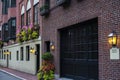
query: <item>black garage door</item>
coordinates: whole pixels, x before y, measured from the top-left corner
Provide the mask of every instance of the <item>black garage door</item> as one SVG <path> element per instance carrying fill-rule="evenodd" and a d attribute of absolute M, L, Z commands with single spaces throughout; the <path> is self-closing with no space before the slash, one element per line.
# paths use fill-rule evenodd
<path fill-rule="evenodd" d="M 61 77 L 65 77 L 70 78 L 76 80 L 98 80 L 98 24 L 97 19 L 93 19 L 79 24 L 73 25 L 70 27 L 63 29 L 60 30 L 60 69 Z"/>

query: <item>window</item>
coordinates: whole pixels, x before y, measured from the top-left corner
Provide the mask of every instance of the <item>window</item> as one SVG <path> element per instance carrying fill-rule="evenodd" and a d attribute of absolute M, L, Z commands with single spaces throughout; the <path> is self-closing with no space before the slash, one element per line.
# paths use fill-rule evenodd
<path fill-rule="evenodd" d="M 16 0 L 9 0 L 9 7 L 16 7 Z"/>
<path fill-rule="evenodd" d="M 50 41 L 47 41 L 45 42 L 46 46 L 46 51 L 49 52 L 50 52 Z"/>
<path fill-rule="evenodd" d="M 22 14 L 21 17 L 21 27 L 24 26 L 24 14 Z"/>
<path fill-rule="evenodd" d="M 8 26 L 8 24 L 6 22 L 4 25 L 3 23 L 2 30 L 2 40 L 5 42 L 7 42 L 9 37 Z"/>
<path fill-rule="evenodd" d="M 30 25 L 30 21 L 31 23 L 30 18 L 30 8 L 27 12 L 27 16 L 26 21 L 27 19 L 26 24 L 29 25 Z"/>
<path fill-rule="evenodd" d="M 4 54 L 4 59 L 6 59 L 6 54 Z"/>
<path fill-rule="evenodd" d="M 1 29 L 0 31 L 0 39 L 1 37 Z"/>
<path fill-rule="evenodd" d="M 24 50 L 22 46 L 21 48 L 21 60 L 25 59 L 24 58 L 24 52 L 23 54 Z"/>
<path fill-rule="evenodd" d="M 1 58 L 1 49 L 0 51 L 0 60 Z"/>
<path fill-rule="evenodd" d="M 48 5 L 50 8 L 50 0 L 45 0 L 45 5 Z"/>
<path fill-rule="evenodd" d="M 29 50 L 30 50 L 28 45 L 27 47 L 26 45 L 26 61 L 29 61 L 30 59 L 30 55 Z"/>
<path fill-rule="evenodd" d="M 11 53 L 10 51 L 9 58 L 11 61 Z"/>
<path fill-rule="evenodd" d="M 2 49 L 2 60 L 4 56 L 3 51 Z"/>
<path fill-rule="evenodd" d="M 39 6 L 37 3 L 34 7 L 34 25 L 37 24 L 39 24 L 38 19 L 38 15 L 39 11 L 38 13 L 39 8 L 38 10 Z"/>
<path fill-rule="evenodd" d="M 21 27 L 24 26 L 24 16 L 25 10 L 24 5 L 22 5 L 21 12 Z"/>
<path fill-rule="evenodd" d="M 19 51 L 17 51 L 16 54 L 16 59 L 19 60 Z"/>
<path fill-rule="evenodd" d="M 16 18 L 13 18 L 9 19 L 8 23 L 9 31 L 9 39 L 15 39 L 16 35 Z"/>
<path fill-rule="evenodd" d="M 9 0 L 2 0 L 2 14 L 7 14 L 8 12 L 9 2 L 8 4 Z"/>

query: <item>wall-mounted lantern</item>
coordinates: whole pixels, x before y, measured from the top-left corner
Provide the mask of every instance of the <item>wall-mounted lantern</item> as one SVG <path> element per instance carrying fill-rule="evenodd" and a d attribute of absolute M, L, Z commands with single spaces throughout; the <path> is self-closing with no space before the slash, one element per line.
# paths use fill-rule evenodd
<path fill-rule="evenodd" d="M 36 51 L 32 46 L 30 49 L 30 53 L 33 53 L 33 55 Z"/>
<path fill-rule="evenodd" d="M 108 40 L 109 44 L 110 44 L 114 47 L 118 46 L 117 45 L 117 35 L 115 31 L 111 32 L 108 36 Z"/>
<path fill-rule="evenodd" d="M 9 56 L 10 52 L 8 50 L 4 50 L 4 54 L 8 54 Z"/>
<path fill-rule="evenodd" d="M 50 42 L 50 48 L 53 52 L 55 50 L 55 46 L 53 42 Z"/>

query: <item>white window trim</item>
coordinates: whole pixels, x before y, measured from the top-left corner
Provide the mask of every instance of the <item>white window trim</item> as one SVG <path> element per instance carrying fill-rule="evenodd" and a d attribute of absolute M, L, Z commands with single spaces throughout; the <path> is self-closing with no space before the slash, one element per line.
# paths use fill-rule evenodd
<path fill-rule="evenodd" d="M 36 5 L 39 1 L 40 0 L 34 0 L 34 5 Z"/>
<path fill-rule="evenodd" d="M 2 30 L 2 26 L 0 26 L 0 32 Z"/>
<path fill-rule="evenodd" d="M 28 0 L 27 5 L 27 11 L 31 8 L 31 4 L 30 0 Z"/>
<path fill-rule="evenodd" d="M 25 11 L 24 5 L 23 7 L 22 5 L 21 14 L 22 15 L 23 15 Z"/>

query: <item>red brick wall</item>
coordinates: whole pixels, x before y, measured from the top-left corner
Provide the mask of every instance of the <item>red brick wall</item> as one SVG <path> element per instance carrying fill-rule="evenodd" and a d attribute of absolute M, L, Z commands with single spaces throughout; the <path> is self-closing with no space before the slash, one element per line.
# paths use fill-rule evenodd
<path fill-rule="evenodd" d="M 109 50 L 111 47 L 108 43 L 107 38 L 108 34 L 113 30 L 115 30 L 119 35 L 120 33 L 120 1 L 118 0 L 79 0 L 79 3 L 78 0 L 70 0 L 72 1 L 69 7 L 65 9 L 61 6 L 56 7 L 55 0 L 51 0 L 51 4 L 50 4 L 52 9 L 51 9 L 49 17 L 45 18 L 44 16 L 43 18 L 42 25 L 43 23 L 42 32 L 42 52 L 45 52 L 45 46 L 44 41 L 48 41 L 49 40 L 55 42 L 55 51 L 52 51 L 53 55 L 55 56 L 55 60 L 56 72 L 58 74 L 60 73 L 59 56 L 59 35 L 58 29 L 60 29 L 68 26 L 71 25 L 75 24 L 88 20 L 98 17 L 98 22 L 99 44 L 99 80 L 119 80 L 120 78 L 120 60 L 110 60 Z M 118 47 L 120 47 L 119 45 L 118 43 Z"/>
<path fill-rule="evenodd" d="M 8 8 L 8 19 L 10 19 L 12 17 L 16 17 L 16 7 L 14 8 Z"/>
<path fill-rule="evenodd" d="M 2 2 L 0 0 L 0 24 L 2 21 Z"/>
<path fill-rule="evenodd" d="M 25 23 L 24 24 L 26 25 L 26 16 L 27 2 L 29 0 L 21 0 L 17 1 L 17 27 L 21 26 L 21 11 L 23 4 L 25 9 L 24 17 L 24 21 Z M 33 25 L 33 16 L 34 18 L 33 12 L 34 14 L 33 10 L 34 4 L 34 0 L 30 0 L 31 2 L 31 11 L 30 9 L 31 15 L 31 22 Z M 41 16 L 39 16 L 39 19 L 40 27 L 42 27 L 41 18 Z M 40 1 L 39 6 L 41 6 L 41 0 Z M 39 9 L 39 8 L 38 7 L 38 9 Z"/>

